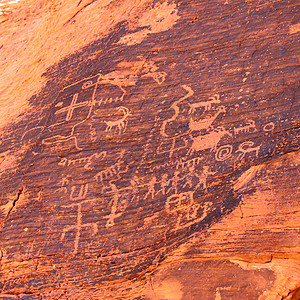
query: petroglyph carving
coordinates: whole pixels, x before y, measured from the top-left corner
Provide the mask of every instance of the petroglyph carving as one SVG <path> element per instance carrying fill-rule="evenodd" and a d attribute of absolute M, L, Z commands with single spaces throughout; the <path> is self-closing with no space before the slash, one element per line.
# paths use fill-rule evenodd
<path fill-rule="evenodd" d="M 60 188 L 56 191 L 60 191 L 61 190 L 65 193 L 69 192 L 68 191 L 67 187 L 68 187 L 70 181 L 66 178 L 62 178 L 59 182 Z"/>
<path fill-rule="evenodd" d="M 81 124 L 87 121 L 86 120 L 90 118 L 93 108 L 95 105 L 95 95 L 97 87 L 97 81 L 93 84 L 94 88 L 92 92 L 92 96 L 90 102 L 89 100 L 77 103 L 78 98 L 79 94 L 77 93 L 74 94 L 70 105 L 62 108 L 56 111 L 54 115 L 66 112 L 66 116 L 65 121 L 70 121 L 73 116 L 74 110 L 78 108 L 89 107 L 88 111 L 85 117 L 80 121 L 73 125 L 69 135 L 56 135 L 42 140 L 42 144 L 49 145 L 60 143 L 64 143 L 73 140 L 75 146 L 77 150 L 83 150 L 78 144 L 78 139 L 74 133 L 76 128 Z M 56 123 L 50 126 L 51 127 L 57 126 L 62 124 L 64 122 L 59 122 L 61 123 Z M 65 91 L 69 87 L 76 85 L 77 83 L 71 85 L 64 88 Z M 96 77 L 100 75 L 98 75 L 93 77 Z M 80 81 L 81 82 L 84 80 Z"/>
<path fill-rule="evenodd" d="M 166 162 L 166 163 L 153 166 L 153 170 L 158 170 L 164 168 L 171 168 L 175 167 L 177 170 L 181 168 L 184 168 L 198 165 L 203 159 L 203 157 L 197 157 L 192 159 L 182 158 L 178 159 L 180 160 Z"/>
<path fill-rule="evenodd" d="M 197 158 L 189 159 L 185 159 L 181 158 L 177 163 L 176 165 L 176 169 L 188 167 L 191 168 L 189 167 L 194 167 L 199 164 L 200 164 L 200 163 L 203 159 L 203 157 L 195 157 Z"/>
<path fill-rule="evenodd" d="M 213 175 L 217 172 L 211 172 L 209 171 L 210 167 L 209 166 L 205 166 L 204 165 L 203 170 L 200 175 L 197 173 L 194 166 L 192 166 L 189 168 L 189 172 L 184 176 L 185 181 L 186 181 L 183 187 L 184 189 L 187 185 L 189 188 L 193 188 L 191 187 L 195 186 L 195 191 L 202 185 L 203 189 L 207 190 L 207 178 L 209 175 Z M 197 182 L 196 187 L 195 184 L 193 182 L 194 178 L 198 179 L 197 180 Z"/>
<path fill-rule="evenodd" d="M 211 207 L 212 203 L 211 202 L 207 202 L 203 204 L 199 204 L 193 203 L 195 204 L 186 207 L 186 210 L 179 214 L 178 217 L 175 227 L 175 232 L 179 229 L 185 228 L 197 222 L 201 221 L 206 217 L 210 207 Z M 197 219 L 198 212 L 202 207 L 202 215 L 198 218 Z"/>
<path fill-rule="evenodd" d="M 120 178 L 120 174 L 122 173 L 126 173 L 128 170 L 129 166 L 127 164 L 124 168 L 124 170 L 122 170 L 122 166 L 121 166 L 123 155 L 124 157 L 125 151 L 126 150 L 122 150 L 120 153 L 119 159 L 118 159 L 117 163 L 116 163 L 101 171 L 97 173 L 94 177 L 98 182 L 103 182 L 104 179 L 115 178 Z"/>
<path fill-rule="evenodd" d="M 220 96 L 217 94 L 216 94 L 209 98 L 210 101 L 203 101 L 195 103 L 190 104 L 189 102 L 188 104 L 190 107 L 188 114 L 194 113 L 197 108 L 204 107 L 204 111 L 210 110 L 212 106 L 212 104 L 218 104 L 222 101 L 220 101 Z"/>
<path fill-rule="evenodd" d="M 275 124 L 272 122 L 268 122 L 270 123 L 265 124 L 263 128 L 264 131 L 267 132 L 271 131 L 275 128 Z"/>
<path fill-rule="evenodd" d="M 119 131 L 119 135 L 120 133 L 121 135 L 122 131 L 126 131 L 127 121 L 128 116 L 132 115 L 131 114 L 129 109 L 125 107 L 122 106 L 117 108 L 117 110 L 121 111 L 123 113 L 123 117 L 118 120 L 114 121 L 103 121 L 105 122 L 107 126 L 106 131 L 108 131 L 112 130 L 113 127 L 117 127 Z"/>
<path fill-rule="evenodd" d="M 182 86 L 187 92 L 187 94 L 176 101 L 171 105 L 171 107 L 174 111 L 174 113 L 172 117 L 164 121 L 161 127 L 161 128 L 160 132 L 162 136 L 167 137 L 170 135 L 167 135 L 165 131 L 166 129 L 166 125 L 169 123 L 174 121 L 178 117 L 180 110 L 178 106 L 179 103 L 186 99 L 190 97 L 194 94 L 193 90 L 189 87 L 185 85 L 182 85 Z"/>
<path fill-rule="evenodd" d="M 121 96 L 113 97 L 115 98 L 111 97 L 107 98 L 106 96 L 106 98 L 102 98 L 95 101 L 95 104 L 99 106 L 109 103 L 113 103 L 122 102 L 124 99 L 125 94 L 126 96 L 126 91 L 122 86 L 118 86 L 118 88 L 122 91 L 122 95 Z"/>
<path fill-rule="evenodd" d="M 157 178 L 154 176 L 152 176 L 152 177 L 148 184 L 148 191 L 145 196 L 144 199 L 146 199 L 150 194 L 152 199 L 153 199 L 155 195 L 155 185 L 157 182 Z"/>
<path fill-rule="evenodd" d="M 219 106 L 217 109 L 217 113 L 212 116 L 213 117 L 203 119 L 195 122 L 191 116 L 189 124 L 189 129 L 192 131 L 199 131 L 205 129 L 209 129 L 209 128 L 219 115 L 226 112 L 226 110 L 225 106 Z"/>
<path fill-rule="evenodd" d="M 73 195 L 77 193 L 75 193 L 78 188 L 77 186 L 73 186 L 71 187 L 70 200 L 81 200 L 85 199 L 86 196 L 88 191 L 89 186 L 88 184 L 84 184 L 79 187 L 79 192 L 78 190 L 77 196 L 75 196 Z"/>
<path fill-rule="evenodd" d="M 105 226 L 107 227 L 107 228 L 115 225 L 115 219 L 123 214 L 121 213 L 116 213 L 118 205 L 119 197 L 120 197 L 119 192 L 115 184 L 111 183 L 110 184 L 111 190 L 113 195 L 112 198 L 112 199 L 109 204 L 110 207 L 111 205 L 111 211 L 110 215 L 103 217 L 107 219 L 108 219 Z"/>
<path fill-rule="evenodd" d="M 232 152 L 233 148 L 232 145 L 224 145 L 220 147 L 219 147 L 216 152 L 215 155 L 215 159 L 218 161 L 222 161 L 226 160 L 230 157 L 231 157 Z"/>
<path fill-rule="evenodd" d="M 167 73 L 163 72 L 158 72 L 156 73 L 152 73 L 152 77 L 160 86 L 165 80 L 165 76 L 166 78 Z"/>
<path fill-rule="evenodd" d="M 87 169 L 91 170 L 93 168 L 90 168 L 90 167 L 92 163 L 92 159 L 103 159 L 107 156 L 107 152 L 105 151 L 100 152 L 102 153 L 95 153 L 90 156 L 76 159 L 73 160 L 65 158 L 61 158 L 60 163 L 59 161 L 58 165 L 65 166 L 69 166 L 77 164 L 85 163 L 84 168 Z"/>
<path fill-rule="evenodd" d="M 165 76 L 166 78 L 167 73 L 163 72 L 152 72 L 142 75 L 142 77 L 152 77 L 154 81 L 158 83 L 160 86 L 165 80 Z"/>
<path fill-rule="evenodd" d="M 167 198 L 165 208 L 168 214 L 169 213 L 170 214 L 178 212 L 182 210 L 185 210 L 186 208 L 194 203 L 193 193 L 192 191 L 188 191 L 188 192 L 179 193 L 179 194 L 176 193 L 168 197 Z"/>
<path fill-rule="evenodd" d="M 207 178 L 209 175 L 213 175 L 217 172 L 211 172 L 209 171 L 210 167 L 211 166 L 204 166 L 203 169 L 202 173 L 199 175 L 197 175 L 197 176 L 199 180 L 198 184 L 196 185 L 195 190 L 197 190 L 202 184 L 202 186 L 206 191 L 207 189 Z"/>
<path fill-rule="evenodd" d="M 78 93 L 75 93 L 71 102 L 70 106 L 62 108 L 59 110 L 55 112 L 55 114 L 64 113 L 62 112 L 67 112 L 65 120 L 68 121 L 70 121 L 73 115 L 74 110 L 82 107 L 87 106 L 88 102 L 87 101 L 83 102 L 77 103 L 78 97 Z"/>
<path fill-rule="evenodd" d="M 176 148 L 176 142 L 178 142 L 181 136 L 177 136 L 172 138 L 171 139 L 171 147 L 169 150 L 166 146 L 165 150 L 163 147 L 165 145 L 166 141 L 162 141 L 158 147 L 157 148 L 156 153 L 159 154 L 169 153 L 169 157 L 171 158 L 172 157 L 174 152 L 179 150 L 182 149 L 186 149 L 186 148 L 188 144 L 188 140 L 184 138 L 182 138 L 182 139 L 184 143 L 182 146 L 177 146 Z"/>
<path fill-rule="evenodd" d="M 251 147 L 254 145 L 254 142 L 250 141 L 246 141 L 239 145 L 238 150 L 235 152 L 240 152 L 237 158 L 239 160 L 243 159 L 247 153 L 255 152 L 256 156 L 257 157 L 258 157 L 258 153 L 260 149 L 261 145 L 255 147 Z"/>
<path fill-rule="evenodd" d="M 132 179 L 130 181 L 130 185 L 129 189 L 131 190 L 131 201 L 133 201 L 136 197 L 138 194 L 138 187 L 139 181 L 138 177 L 134 175 Z"/>
<path fill-rule="evenodd" d="M 188 155 L 198 151 L 209 149 L 211 149 L 211 151 L 216 151 L 217 146 L 222 137 L 226 136 L 227 135 L 232 137 L 232 134 L 226 130 L 219 126 L 220 130 L 211 132 L 207 134 L 203 135 L 200 135 L 194 138 L 192 138 L 193 141 L 191 146 L 188 152 Z"/>
<path fill-rule="evenodd" d="M 173 191 L 176 195 L 178 192 L 178 184 L 180 179 L 179 177 L 180 173 L 177 169 L 174 173 L 173 177 L 170 179 L 171 185 L 172 186 L 168 189 L 167 193 L 170 193 L 173 189 Z"/>
<path fill-rule="evenodd" d="M 205 218 L 209 209 L 212 204 L 211 202 L 207 202 L 202 204 L 195 203 L 193 193 L 192 191 L 172 195 L 167 198 L 165 208 L 168 214 L 177 214 L 177 219 L 176 224 L 174 229 L 175 231 L 179 229 L 187 227 L 197 222 L 199 222 Z M 198 212 L 201 207 L 203 210 L 202 215 L 197 219 Z"/>
<path fill-rule="evenodd" d="M 70 231 L 75 230 L 76 233 L 74 241 L 74 245 L 73 254 L 75 255 L 78 251 L 79 242 L 82 228 L 85 227 L 91 227 L 93 230 L 93 235 L 97 234 L 98 230 L 98 226 L 97 223 L 82 223 L 82 205 L 87 201 L 82 201 L 82 202 L 74 204 L 72 204 L 68 206 L 62 206 L 68 208 L 70 207 L 77 206 L 77 217 L 76 224 L 72 225 L 70 225 L 64 228 L 60 239 L 61 241 L 64 240 L 66 233 Z"/>
<path fill-rule="evenodd" d="M 90 81 L 86 81 L 82 86 L 82 89 L 86 89 L 92 87 L 94 84 L 92 80 L 88 80 Z"/>
<path fill-rule="evenodd" d="M 237 127 L 233 129 L 235 135 L 239 134 L 240 133 L 247 133 L 247 132 L 249 133 L 251 129 L 253 129 L 252 132 L 258 131 L 257 130 L 255 124 L 256 123 L 252 120 L 249 120 L 249 121 L 245 126 Z"/>

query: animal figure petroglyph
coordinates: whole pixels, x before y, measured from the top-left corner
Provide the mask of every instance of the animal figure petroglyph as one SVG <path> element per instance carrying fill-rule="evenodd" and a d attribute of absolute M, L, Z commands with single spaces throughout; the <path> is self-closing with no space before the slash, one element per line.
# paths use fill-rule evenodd
<path fill-rule="evenodd" d="M 172 117 L 164 121 L 163 122 L 160 132 L 162 136 L 166 137 L 170 136 L 165 132 L 166 128 L 166 125 L 171 122 L 175 120 L 178 117 L 180 110 L 178 106 L 179 103 L 186 99 L 190 97 L 194 94 L 193 90 L 189 87 L 185 85 L 182 85 L 182 86 L 187 92 L 187 94 L 176 101 L 171 105 L 171 107 L 174 111 L 174 113 Z"/>
<path fill-rule="evenodd" d="M 209 149 L 212 149 L 209 151 L 216 151 L 217 146 L 222 137 L 226 136 L 227 135 L 232 137 L 232 134 L 226 130 L 221 127 L 218 128 L 221 130 L 211 132 L 207 134 L 203 135 L 200 135 L 194 138 L 192 137 L 193 142 L 192 143 L 191 147 L 188 152 L 188 155 L 198 151 Z"/>
<path fill-rule="evenodd" d="M 104 131 L 109 131 L 113 129 L 115 127 L 117 127 L 119 131 L 119 134 L 126 130 L 127 122 L 128 122 L 127 119 L 131 114 L 129 109 L 125 107 L 122 106 L 117 108 L 117 110 L 121 111 L 123 113 L 123 117 L 115 121 L 104 121 L 107 126 L 106 130 Z"/>
<path fill-rule="evenodd" d="M 245 133 L 250 132 L 251 129 L 253 129 L 253 132 L 257 131 L 255 124 L 255 121 L 251 120 L 249 120 L 249 122 L 244 126 L 238 127 L 233 129 L 235 135 L 239 134 L 240 133 Z"/>
<path fill-rule="evenodd" d="M 194 113 L 197 108 L 204 107 L 205 112 L 206 111 L 211 109 L 212 104 L 218 104 L 222 101 L 220 101 L 220 97 L 217 93 L 209 98 L 210 101 L 203 101 L 195 103 L 190 104 L 189 102 L 188 104 L 190 107 L 188 114 Z"/>
<path fill-rule="evenodd" d="M 208 129 L 220 114 L 226 112 L 226 108 L 223 106 L 221 106 L 217 108 L 217 112 L 212 117 L 203 119 L 198 121 L 194 121 L 192 117 L 190 118 L 189 127 L 190 131 L 199 131 L 204 129 Z"/>
<path fill-rule="evenodd" d="M 255 144 L 254 143 L 253 141 L 246 141 L 239 145 L 238 150 L 235 152 L 240 152 L 237 158 L 239 160 L 243 159 L 247 153 L 255 152 L 256 156 L 257 157 L 258 157 L 258 153 L 260 149 L 261 145 L 255 147 L 251 147 Z"/>

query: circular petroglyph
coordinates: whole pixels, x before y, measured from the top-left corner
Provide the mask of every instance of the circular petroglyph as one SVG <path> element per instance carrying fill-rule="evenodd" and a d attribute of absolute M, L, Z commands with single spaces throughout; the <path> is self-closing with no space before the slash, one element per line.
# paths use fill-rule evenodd
<path fill-rule="evenodd" d="M 232 152 L 233 148 L 233 146 L 231 145 L 225 145 L 218 148 L 218 149 L 215 155 L 215 157 L 217 161 L 223 161 L 231 157 Z"/>

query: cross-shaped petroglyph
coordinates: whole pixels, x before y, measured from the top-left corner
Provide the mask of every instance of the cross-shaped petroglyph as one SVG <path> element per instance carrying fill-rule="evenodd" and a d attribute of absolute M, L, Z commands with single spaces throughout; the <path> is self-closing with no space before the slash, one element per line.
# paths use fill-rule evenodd
<path fill-rule="evenodd" d="M 76 224 L 67 226 L 63 229 L 60 240 L 63 241 L 65 238 L 66 233 L 73 230 L 77 233 L 75 233 L 74 245 L 73 254 L 77 254 L 78 250 L 81 233 L 82 228 L 87 227 L 91 227 L 93 230 L 93 235 L 97 234 L 98 230 L 98 226 L 97 223 L 83 223 L 82 220 L 82 205 L 89 202 L 93 201 L 97 201 L 95 200 L 85 200 L 78 203 L 76 203 L 66 206 L 61 206 L 65 208 L 70 208 L 76 206 L 77 206 L 77 209 Z"/>

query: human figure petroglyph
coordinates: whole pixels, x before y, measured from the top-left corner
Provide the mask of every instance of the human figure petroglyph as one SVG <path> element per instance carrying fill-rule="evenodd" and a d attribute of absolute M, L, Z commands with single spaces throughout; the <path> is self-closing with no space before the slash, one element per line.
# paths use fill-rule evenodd
<path fill-rule="evenodd" d="M 255 147 L 251 147 L 255 144 L 254 143 L 253 141 L 246 141 L 239 145 L 238 150 L 235 152 L 240 152 L 237 158 L 239 160 L 243 159 L 247 153 L 255 152 L 256 156 L 257 157 L 258 157 L 258 153 L 260 149 L 261 145 Z"/>
<path fill-rule="evenodd" d="M 180 178 L 179 179 L 180 171 L 176 170 L 174 173 L 173 177 L 170 179 L 171 185 L 172 186 L 168 189 L 167 193 L 169 193 L 173 190 L 176 195 L 178 192 L 178 185 Z"/>
<path fill-rule="evenodd" d="M 70 225 L 64 228 L 60 239 L 61 241 L 64 240 L 66 233 L 70 231 L 75 230 L 76 234 L 75 233 L 74 245 L 73 254 L 75 255 L 78 251 L 79 242 L 81 234 L 81 231 L 83 227 L 91 227 L 93 230 L 93 235 L 97 234 L 98 230 L 98 226 L 97 223 L 83 223 L 82 220 L 82 204 L 86 203 L 91 201 L 89 200 L 85 201 L 84 201 L 66 206 L 62 206 L 68 208 L 75 206 L 77 206 L 77 211 L 76 224 L 72 225 Z"/>
<path fill-rule="evenodd" d="M 217 172 L 210 172 L 209 169 L 211 167 L 207 166 L 204 166 L 202 171 L 201 174 L 198 174 L 195 169 L 195 166 L 191 166 L 190 168 L 189 166 L 189 172 L 184 176 L 184 180 L 186 181 L 182 188 L 185 188 L 186 186 L 190 186 L 188 187 L 191 188 L 195 186 L 195 189 L 193 190 L 196 190 L 202 185 L 205 190 L 207 190 L 207 178 L 209 175 L 213 175 Z M 196 178 L 196 180 L 195 181 L 194 179 Z M 194 182 L 196 183 L 193 183 L 193 179 Z"/>
<path fill-rule="evenodd" d="M 192 165 L 193 166 L 189 167 L 189 172 L 184 176 L 184 180 L 186 181 L 184 185 L 183 186 L 184 189 L 186 186 L 189 186 L 189 188 L 193 187 L 193 180 L 195 177 L 195 176 L 199 178 L 198 174 L 195 171 L 195 167 Z"/>
<path fill-rule="evenodd" d="M 151 198 L 154 199 L 155 193 L 155 186 L 157 182 L 157 180 L 156 176 L 152 176 L 152 177 L 148 184 L 147 183 L 148 188 L 148 192 L 146 194 L 144 198 L 145 200 L 150 194 L 151 196 Z"/>
<path fill-rule="evenodd" d="M 105 228 L 111 227 L 115 225 L 115 220 L 116 218 L 121 216 L 122 214 L 122 212 L 118 213 L 116 213 L 118 205 L 119 197 L 120 197 L 119 192 L 115 184 L 111 183 L 110 184 L 111 189 L 113 196 L 112 194 L 112 199 L 109 204 L 110 207 L 111 205 L 111 210 L 110 215 L 103 217 L 107 219 L 108 219 L 105 226 L 107 227 Z"/>
<path fill-rule="evenodd" d="M 162 175 L 161 184 L 161 188 L 163 196 L 164 195 L 166 194 L 166 188 L 169 184 L 170 180 L 168 180 L 168 173 L 167 175 L 166 173 Z"/>
<path fill-rule="evenodd" d="M 209 98 L 210 101 L 200 101 L 202 102 L 192 103 L 193 104 L 188 103 L 188 104 L 190 107 L 188 114 L 194 113 L 195 112 L 197 108 L 204 107 L 204 111 L 207 111 L 211 109 L 213 103 L 214 104 L 218 104 L 222 101 L 220 101 L 220 97 L 217 93 Z"/>
<path fill-rule="evenodd" d="M 232 137 L 232 134 L 228 131 L 223 128 L 224 127 L 219 127 L 219 130 L 215 131 L 209 133 L 204 135 L 200 135 L 194 138 L 192 137 L 193 142 L 188 152 L 188 155 L 193 154 L 191 153 L 199 151 L 208 149 L 212 149 L 209 151 L 216 151 L 217 146 L 222 137 L 223 137 L 227 135 L 231 137 Z"/>
<path fill-rule="evenodd" d="M 239 134 L 240 133 L 247 133 L 247 132 L 249 133 L 251 129 L 253 129 L 252 132 L 256 132 L 257 130 L 255 125 L 255 121 L 251 120 L 249 120 L 248 123 L 247 122 L 245 126 L 237 127 L 236 126 L 233 130 L 235 135 Z"/>
<path fill-rule="evenodd" d="M 129 109 L 125 107 L 121 106 L 122 107 L 118 107 L 117 110 L 122 112 L 123 113 L 123 117 L 115 121 L 104 121 L 107 126 L 106 130 L 104 131 L 109 131 L 113 129 L 115 127 L 117 127 L 119 131 L 119 135 L 120 133 L 121 135 L 122 131 L 126 131 L 127 121 L 128 116 L 132 115 L 131 114 Z"/>
<path fill-rule="evenodd" d="M 182 85 L 182 89 L 183 88 L 187 91 L 186 95 L 185 95 L 176 101 L 171 105 L 171 107 L 174 111 L 174 113 L 172 117 L 164 121 L 163 122 L 163 123 L 160 130 L 161 135 L 165 137 L 167 137 L 170 135 L 167 135 L 165 131 L 166 129 L 166 125 L 171 122 L 175 120 L 178 117 L 180 110 L 178 106 L 179 103 L 186 99 L 190 97 L 194 94 L 193 90 L 189 87 L 185 85 Z"/>
<path fill-rule="evenodd" d="M 192 117 L 190 119 L 189 123 L 189 127 L 190 131 L 199 131 L 204 129 L 208 129 L 210 128 L 212 124 L 221 113 L 225 113 L 226 111 L 226 110 L 225 106 L 219 106 L 217 109 L 217 113 L 215 114 L 211 117 L 199 120 L 200 121 L 194 121 Z"/>
<path fill-rule="evenodd" d="M 201 174 L 197 176 L 199 180 L 198 184 L 196 185 L 195 190 L 197 190 L 202 184 L 202 186 L 207 192 L 207 179 L 209 175 L 213 175 L 217 172 L 213 172 L 209 171 L 210 167 L 211 166 L 205 166 L 204 165 L 203 170 Z"/>
<path fill-rule="evenodd" d="M 137 176 L 135 174 L 131 180 L 130 178 L 130 188 L 132 193 L 131 198 L 132 196 L 131 201 L 135 200 L 134 199 L 138 194 L 139 180 Z"/>

